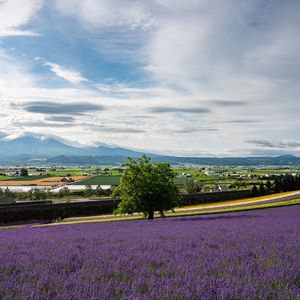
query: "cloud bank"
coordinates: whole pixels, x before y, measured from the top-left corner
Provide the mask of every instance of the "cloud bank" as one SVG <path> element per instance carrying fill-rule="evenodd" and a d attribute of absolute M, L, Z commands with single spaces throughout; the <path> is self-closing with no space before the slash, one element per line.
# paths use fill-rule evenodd
<path fill-rule="evenodd" d="M 1 0 L 0 5 L 0 96 L 2 124 L 0 130 L 10 135 L 18 135 L 24 132 L 45 133 L 80 141 L 84 144 L 108 143 L 148 150 L 174 153 L 182 155 L 209 153 L 228 155 L 244 155 L 278 153 L 300 154 L 298 129 L 300 125 L 299 117 L 300 41 L 296 38 L 299 34 L 300 22 L 298 15 L 300 2 L 295 0 L 279 1 L 239 1 L 157 0 L 142 1 L 126 0 L 54 0 L 52 6 L 41 0 Z"/>
<path fill-rule="evenodd" d="M 24 25 L 37 13 L 42 6 L 44 0 L 0 0 L 0 36 L 36 36 L 40 35 L 37 32 L 24 29 L 23 31 L 22 26 Z"/>
<path fill-rule="evenodd" d="M 50 115 L 54 114 L 55 115 L 67 114 L 68 115 L 81 115 L 88 112 L 99 111 L 101 111 L 105 109 L 104 107 L 99 105 L 87 103 L 72 103 L 64 104 L 52 102 L 40 101 L 36 101 L 38 102 L 29 102 L 24 104 L 23 106 L 26 111 L 32 113 L 36 113 Z M 57 121 L 57 116 L 56 119 Z"/>

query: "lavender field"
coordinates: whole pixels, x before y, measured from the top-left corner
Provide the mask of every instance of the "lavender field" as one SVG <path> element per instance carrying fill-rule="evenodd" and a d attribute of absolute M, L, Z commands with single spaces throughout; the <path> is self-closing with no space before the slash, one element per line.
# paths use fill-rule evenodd
<path fill-rule="evenodd" d="M 300 299 L 300 206 L 295 206 L 246 212 L 154 220 L 69 225 L 40 228 L 14 229 L 0 231 L 0 299 L 268 299 Z"/>

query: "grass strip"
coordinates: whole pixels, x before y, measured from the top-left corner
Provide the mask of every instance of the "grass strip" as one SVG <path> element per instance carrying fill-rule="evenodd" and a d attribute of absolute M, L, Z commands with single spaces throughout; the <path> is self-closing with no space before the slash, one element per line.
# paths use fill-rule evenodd
<path fill-rule="evenodd" d="M 258 209 L 272 208 L 300 204 L 300 198 L 296 199 L 286 200 L 280 202 L 259 204 L 252 205 L 250 204 L 246 206 L 236 207 L 229 207 L 221 208 L 225 205 L 223 201 L 220 209 L 211 209 L 205 210 L 205 206 L 190 206 L 185 208 L 196 208 L 192 211 L 185 211 L 181 208 L 174 212 L 168 212 L 165 214 L 167 218 L 172 217 L 180 217 L 198 215 L 208 215 L 213 214 L 234 212 L 255 210 Z M 47 224 L 29 225 L 18 225 L 6 226 L 0 227 L 0 230 L 15 229 L 33 227 L 45 227 L 61 225 L 67 225 L 89 223 L 110 222 L 117 221 L 142 220 L 146 218 L 141 214 L 135 214 L 137 215 L 119 216 L 111 216 L 109 215 L 75 218 L 64 221 L 58 221 L 53 223 Z M 229 203 L 244 204 L 242 203 L 246 201 L 229 201 L 225 204 Z M 253 200 L 260 198 L 263 200 L 270 199 L 270 197 L 264 196 L 265 197 L 249 198 Z M 157 212 L 154 217 L 159 219 L 159 215 Z M 280 193 L 283 195 L 289 195 L 292 193 Z M 199 207 L 199 210 L 195 209 Z"/>
<path fill-rule="evenodd" d="M 221 213 L 225 213 L 243 211 L 247 211 L 259 209 L 272 208 L 300 204 L 300 198 L 296 199 L 285 201 L 273 203 L 252 205 L 248 206 L 232 208 L 225 208 L 217 210 L 202 210 L 196 211 L 198 210 L 187 212 L 181 212 L 167 213 L 165 214 L 167 218 L 172 217 L 178 217 L 198 215 L 205 215 Z M 110 217 L 94 219 L 92 217 L 91 219 L 63 221 L 58 222 L 49 224 L 34 225 L 31 227 L 45 227 L 61 225 L 67 225 L 89 223 L 107 222 L 118 221 L 141 220 L 145 219 L 141 214 L 136 216 L 128 216 L 122 217 L 118 216 L 114 217 Z M 154 218 L 160 218 L 157 213 Z"/>

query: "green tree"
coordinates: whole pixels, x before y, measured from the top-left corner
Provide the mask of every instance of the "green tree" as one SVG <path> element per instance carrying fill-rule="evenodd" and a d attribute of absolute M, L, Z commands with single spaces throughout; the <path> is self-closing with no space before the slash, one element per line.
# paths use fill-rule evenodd
<path fill-rule="evenodd" d="M 64 198 L 64 197 L 69 195 L 70 191 L 69 191 L 68 187 L 64 187 L 60 189 L 58 193 L 58 198 L 60 199 Z"/>
<path fill-rule="evenodd" d="M 253 185 L 252 189 L 251 190 L 252 195 L 256 196 L 260 194 L 259 193 L 258 189 L 256 185 Z"/>
<path fill-rule="evenodd" d="M 271 181 L 268 179 L 265 186 L 266 192 L 266 194 L 271 194 L 273 190 L 273 187 Z"/>
<path fill-rule="evenodd" d="M 282 191 L 281 188 L 281 177 L 279 177 L 277 176 L 274 181 L 274 192 L 276 193 L 280 193 Z"/>
<path fill-rule="evenodd" d="M 4 198 L 10 199 L 14 199 L 16 198 L 16 194 L 8 189 L 7 187 L 6 189 L 5 189 L 3 194 Z"/>
<path fill-rule="evenodd" d="M 260 182 L 259 187 L 258 191 L 259 189 L 259 194 L 262 195 L 266 195 L 266 191 L 265 186 L 263 182 Z"/>
<path fill-rule="evenodd" d="M 20 172 L 20 176 L 28 176 L 28 169 L 24 168 L 21 168 Z"/>
<path fill-rule="evenodd" d="M 94 193 L 93 189 L 92 189 L 91 185 L 86 185 L 85 188 L 84 193 L 85 191 L 85 196 L 87 197 L 91 197 Z"/>
<path fill-rule="evenodd" d="M 119 186 L 115 188 L 112 194 L 112 197 L 120 197 L 122 201 L 115 212 L 118 213 L 128 213 L 141 212 L 149 218 L 147 219 L 153 219 L 154 215 L 154 211 L 159 211 L 162 217 L 164 217 L 164 211 L 173 209 L 179 202 L 179 192 L 177 187 L 174 182 L 175 175 L 168 164 L 160 163 L 153 164 L 148 156 L 143 156 L 143 157 L 136 159 L 129 158 L 129 162 L 124 165 L 126 168 L 125 173 L 122 175 Z"/>
<path fill-rule="evenodd" d="M 47 198 L 47 192 L 43 190 L 40 190 L 36 189 L 35 191 L 36 195 L 36 199 L 39 200 L 46 200 Z"/>
<path fill-rule="evenodd" d="M 33 190 L 31 190 L 27 192 L 27 198 L 31 200 L 46 200 L 47 198 L 47 192 L 43 191 L 44 190 L 35 189 Z"/>
<path fill-rule="evenodd" d="M 202 187 L 203 187 L 201 183 L 198 181 L 190 179 L 187 179 L 184 186 L 188 194 L 189 193 L 200 193 L 202 191 Z"/>
<path fill-rule="evenodd" d="M 100 186 L 102 185 L 98 185 L 95 191 L 95 194 L 99 197 L 107 197 L 111 196 L 112 192 L 112 187 L 108 189 L 104 189 Z"/>

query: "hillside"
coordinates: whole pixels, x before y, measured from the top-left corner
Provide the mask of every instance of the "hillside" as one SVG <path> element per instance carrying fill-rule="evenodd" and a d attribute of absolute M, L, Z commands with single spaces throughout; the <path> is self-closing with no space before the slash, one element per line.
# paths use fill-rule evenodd
<path fill-rule="evenodd" d="M 124 148 L 101 145 L 97 147 L 78 147 L 72 146 L 52 138 L 43 139 L 33 136 L 26 136 L 10 140 L 6 140 L 3 134 L 0 138 L 0 161 L 2 165 L 18 164 L 22 165 L 39 165 L 43 164 L 54 165 L 119 165 L 126 162 L 129 157 L 139 157 L 145 154 L 152 157 L 153 161 L 158 162 L 166 162 L 172 164 L 191 164 L 206 165 L 229 166 L 257 166 L 261 165 L 266 166 L 275 165 L 273 166 L 290 165 L 300 165 L 300 157 L 285 155 L 274 157 L 180 157 L 139 152 Z"/>

